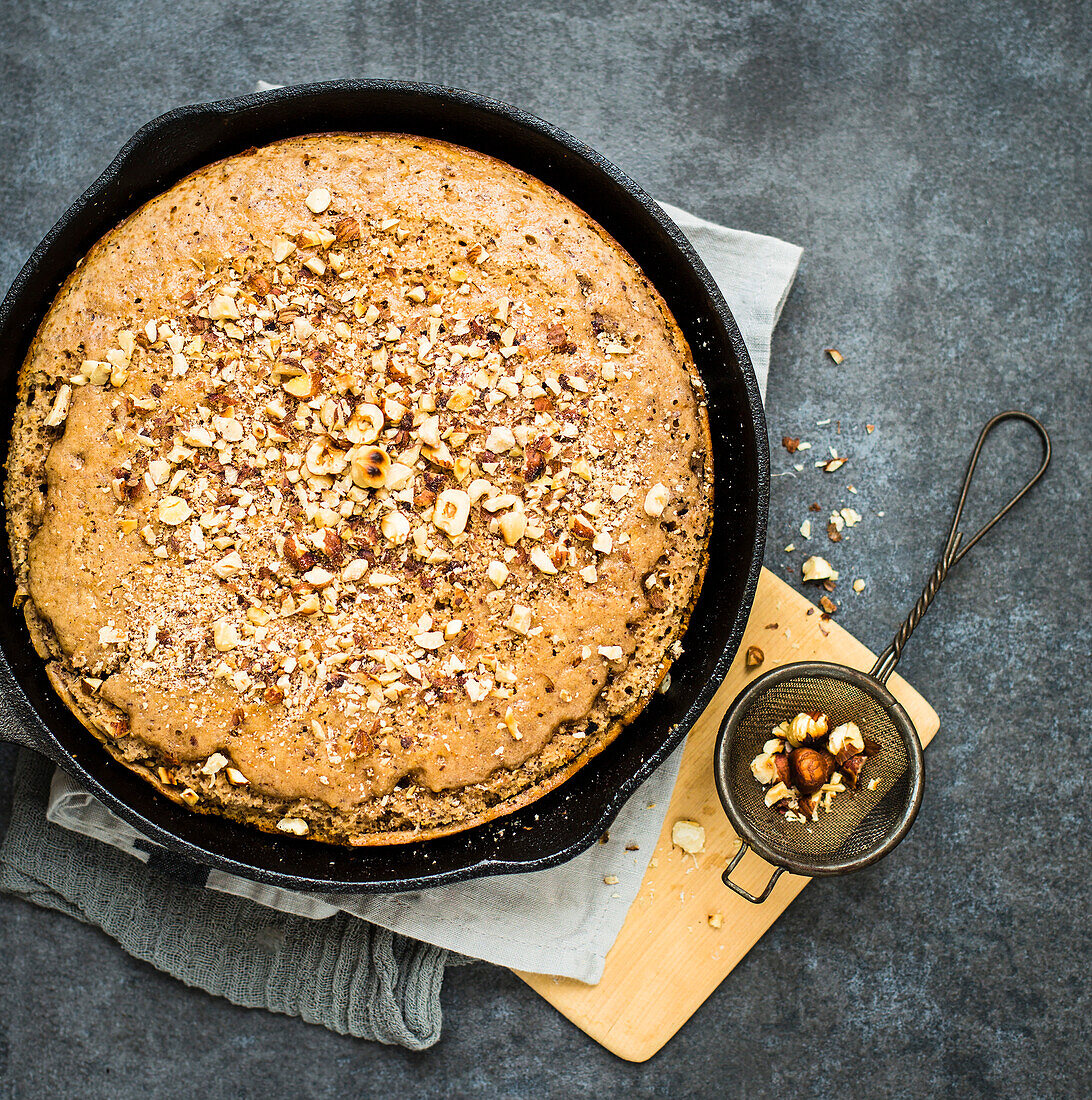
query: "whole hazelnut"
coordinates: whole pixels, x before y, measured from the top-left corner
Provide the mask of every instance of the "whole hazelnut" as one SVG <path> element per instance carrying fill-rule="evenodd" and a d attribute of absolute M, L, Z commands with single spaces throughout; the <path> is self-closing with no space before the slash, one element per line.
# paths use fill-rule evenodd
<path fill-rule="evenodd" d="M 818 790 L 826 783 L 833 771 L 835 764 L 834 757 L 826 751 L 809 748 L 797 748 L 788 755 L 792 773 L 797 785 L 802 792 L 809 794 Z"/>

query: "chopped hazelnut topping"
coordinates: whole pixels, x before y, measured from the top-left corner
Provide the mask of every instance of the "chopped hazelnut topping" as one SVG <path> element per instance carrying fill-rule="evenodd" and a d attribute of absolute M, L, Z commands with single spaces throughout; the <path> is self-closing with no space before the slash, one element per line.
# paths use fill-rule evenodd
<path fill-rule="evenodd" d="M 662 515 L 665 508 L 670 499 L 670 492 L 666 486 L 658 483 L 647 492 L 644 501 L 644 510 L 651 518 L 658 518 Z"/>
<path fill-rule="evenodd" d="M 328 190 L 324 188 L 318 187 L 310 191 L 306 198 L 305 202 L 308 208 L 316 215 L 324 213 L 329 207 L 332 200 L 332 196 Z"/>
<path fill-rule="evenodd" d="M 514 604 L 509 617 L 505 625 L 512 631 L 518 634 L 527 635 L 530 629 L 533 615 L 531 608 L 520 604 Z"/>
<path fill-rule="evenodd" d="M 239 573 L 243 567 L 243 562 L 241 557 L 238 552 L 233 550 L 218 561 L 212 567 L 212 571 L 224 580 Z"/>
<path fill-rule="evenodd" d="M 210 755 L 200 770 L 203 775 L 214 776 L 228 765 L 228 758 L 219 752 Z"/>
<path fill-rule="evenodd" d="M 59 427 L 66 419 L 70 405 L 73 391 L 71 385 L 63 384 L 59 388 L 50 411 L 44 422 L 46 427 Z"/>
<path fill-rule="evenodd" d="M 212 630 L 215 648 L 222 652 L 230 651 L 240 644 L 240 639 L 237 629 L 231 621 L 221 619 L 214 622 Z"/>
<path fill-rule="evenodd" d="M 177 526 L 188 520 L 193 513 L 191 508 L 187 501 L 177 496 L 167 496 L 160 499 L 158 503 L 158 515 L 161 522 L 171 526 Z"/>
<path fill-rule="evenodd" d="M 453 539 L 461 534 L 465 529 L 469 514 L 470 502 L 468 494 L 463 490 L 449 489 L 443 491 L 436 500 L 433 518 L 434 525 Z"/>

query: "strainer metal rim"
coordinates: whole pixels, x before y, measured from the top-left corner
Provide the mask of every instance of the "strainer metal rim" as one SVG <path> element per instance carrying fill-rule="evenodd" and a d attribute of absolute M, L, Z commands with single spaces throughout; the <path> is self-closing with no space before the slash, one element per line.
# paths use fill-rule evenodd
<path fill-rule="evenodd" d="M 807 877 L 839 875 L 862 869 L 883 857 L 901 842 L 914 822 L 922 801 L 924 778 L 924 760 L 920 739 L 908 713 L 880 681 L 868 673 L 830 662 L 808 661 L 780 666 L 758 677 L 739 694 L 723 717 L 714 749 L 714 776 L 719 797 L 726 814 L 740 839 L 771 865 Z M 747 817 L 736 808 L 728 775 L 728 754 L 733 734 L 752 700 L 775 683 L 805 677 L 823 677 L 837 679 L 857 687 L 877 699 L 894 718 L 908 756 L 907 772 L 911 790 L 899 824 L 877 848 L 863 855 L 835 863 L 826 862 L 819 864 L 788 857 L 769 846 L 751 826 Z"/>

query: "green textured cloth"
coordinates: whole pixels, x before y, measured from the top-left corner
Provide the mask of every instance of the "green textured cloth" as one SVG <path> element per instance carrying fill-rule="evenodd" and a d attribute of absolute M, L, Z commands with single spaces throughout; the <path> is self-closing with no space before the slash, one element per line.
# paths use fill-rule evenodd
<path fill-rule="evenodd" d="M 441 1027 L 440 992 L 448 951 L 397 934 L 346 914 L 315 920 L 285 914 L 247 900 L 185 884 L 102 843 L 55 826 L 44 818 L 53 766 L 38 755 L 23 750 L 16 766 L 11 824 L 0 851 L 0 890 L 101 928 L 127 952 L 186 983 L 243 1006 L 264 1008 L 322 1025 L 339 1033 L 419 1050 L 437 1042 Z"/>

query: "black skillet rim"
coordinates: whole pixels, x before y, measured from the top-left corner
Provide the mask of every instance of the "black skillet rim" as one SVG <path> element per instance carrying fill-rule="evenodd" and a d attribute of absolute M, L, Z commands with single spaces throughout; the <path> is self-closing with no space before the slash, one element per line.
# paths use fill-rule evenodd
<path fill-rule="evenodd" d="M 736 834 L 767 862 L 798 875 L 810 877 L 839 875 L 859 870 L 881 859 L 897 846 L 907 835 L 920 809 L 924 786 L 924 757 L 919 737 L 909 714 L 882 683 L 869 673 L 829 662 L 805 661 L 777 667 L 757 678 L 739 694 L 723 717 L 714 748 L 714 776 L 721 803 Z M 834 678 L 855 686 L 877 699 L 894 718 L 907 751 L 911 793 L 898 826 L 881 845 L 866 855 L 833 863 L 815 864 L 809 861 L 790 858 L 766 842 L 736 805 L 728 770 L 728 756 L 732 737 L 750 702 L 774 683 L 803 677 Z"/>
<path fill-rule="evenodd" d="M 265 883 L 299 890 L 375 892 L 418 889 L 480 876 L 531 871 L 559 864 L 589 847 L 601 835 L 633 791 L 668 757 L 707 705 L 736 652 L 752 604 L 764 547 L 769 489 L 769 455 L 761 398 L 742 336 L 717 286 L 683 234 L 643 189 L 584 143 L 524 111 L 473 93 L 435 85 L 400 81 L 334 81 L 260 92 L 228 100 L 179 107 L 143 125 L 33 251 L 0 305 L 0 353 L 18 363 L 60 281 L 41 283 L 41 268 L 56 261 L 55 249 L 64 249 L 68 264 L 120 220 L 119 207 L 130 211 L 199 165 L 229 154 L 222 149 L 174 169 L 173 178 L 145 192 L 135 186 L 120 200 L 126 171 L 139 173 L 140 157 L 156 153 L 156 146 L 192 130 L 224 129 L 233 116 L 345 95 L 363 110 L 368 99 L 393 98 L 437 110 L 468 110 L 524 132 L 560 159 L 571 158 L 601 178 L 605 194 L 617 188 L 640 208 L 626 216 L 644 217 L 647 230 L 664 235 L 702 286 L 709 317 L 672 307 L 684 329 L 708 327 L 723 351 L 736 388 L 742 385 L 746 401 L 737 402 L 744 451 L 753 448 L 753 468 L 744 473 L 755 482 L 748 508 L 755 524 L 746 575 L 730 629 L 711 669 L 651 750 L 642 752 L 632 771 L 603 794 L 592 781 L 622 737 L 558 790 L 574 793 L 583 774 L 582 796 L 599 796 L 594 809 L 584 806 L 580 823 L 569 822 L 569 806 L 556 810 L 563 834 L 550 845 L 548 821 L 533 828 L 547 840 L 538 852 L 505 855 L 523 818 L 538 822 L 539 810 L 550 811 L 551 795 L 510 816 L 468 832 L 490 830 L 493 849 L 442 870 L 360 874 L 346 879 L 322 868 L 306 871 L 277 869 L 266 849 L 275 844 L 278 860 L 337 868 L 356 857 L 360 863 L 378 863 L 380 853 L 427 858 L 429 846 L 469 835 L 384 848 L 333 849 L 315 842 L 270 836 L 216 817 L 213 830 L 193 827 L 211 819 L 180 810 L 118 764 L 109 790 L 80 762 L 81 751 L 107 753 L 81 729 L 78 750 L 64 747 L 52 727 L 79 724 L 48 688 L 44 695 L 36 683 L 28 695 L 24 680 L 38 659 L 29 648 L 20 615 L 10 610 L 14 586 L 6 544 L 0 551 L 0 626 L 0 680 L 4 703 L 0 726 L 5 737 L 46 753 L 137 829 L 178 857 Z M 258 847 L 268 859 L 261 866 L 180 834 L 214 833 L 213 843 L 227 836 L 227 848 Z M 132 782 L 151 792 L 157 800 L 151 815 L 138 811 L 117 788 L 139 803 L 146 800 Z M 309 132 L 306 125 L 273 124 L 281 136 Z M 79 233 L 82 220 L 83 251 L 76 251 L 63 238 Z M 109 206 L 115 212 L 96 228 L 96 209 Z M 19 312 L 27 296 L 37 298 L 40 309 Z M 542 168 L 516 163 L 541 179 Z M 714 561 L 705 585 L 716 581 Z M 178 832 L 161 823 L 174 817 Z M 334 128 L 322 121 L 309 130 Z M 384 129 L 370 118 L 368 129 Z M 13 394 L 3 396 L 10 409 Z"/>

